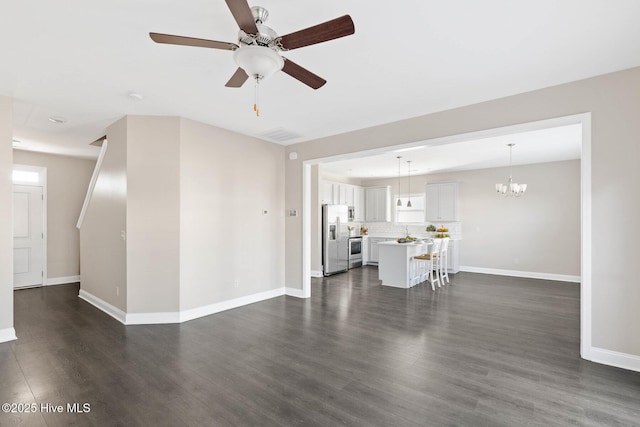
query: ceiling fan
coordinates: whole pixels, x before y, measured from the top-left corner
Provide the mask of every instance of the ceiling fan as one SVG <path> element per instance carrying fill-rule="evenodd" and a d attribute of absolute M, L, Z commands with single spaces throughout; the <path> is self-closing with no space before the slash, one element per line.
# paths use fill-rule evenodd
<path fill-rule="evenodd" d="M 281 56 L 279 52 L 291 50 L 327 41 L 354 34 L 355 30 L 351 17 L 347 15 L 292 33 L 279 37 L 276 32 L 264 24 L 268 17 L 267 9 L 257 6 L 250 8 L 246 0 L 225 0 L 240 29 L 238 36 L 238 43 L 225 42 L 174 35 L 155 33 L 149 33 L 152 40 L 158 43 L 201 47 L 228 50 L 234 51 L 234 59 L 239 66 L 225 86 L 230 87 L 241 87 L 250 76 L 254 78 L 257 84 L 263 79 L 280 70 L 303 83 L 314 89 L 318 89 L 326 83 L 324 79 L 288 59 Z"/>

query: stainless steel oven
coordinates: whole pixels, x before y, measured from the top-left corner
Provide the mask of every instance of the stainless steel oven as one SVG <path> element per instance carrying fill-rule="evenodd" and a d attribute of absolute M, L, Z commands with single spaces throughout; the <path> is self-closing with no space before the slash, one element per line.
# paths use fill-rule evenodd
<path fill-rule="evenodd" d="M 353 268 L 362 267 L 362 236 L 356 237 L 349 237 L 349 269 Z"/>

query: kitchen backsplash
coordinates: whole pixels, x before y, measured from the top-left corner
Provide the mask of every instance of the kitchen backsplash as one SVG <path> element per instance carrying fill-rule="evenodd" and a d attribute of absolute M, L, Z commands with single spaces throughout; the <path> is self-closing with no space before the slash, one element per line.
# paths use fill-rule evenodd
<path fill-rule="evenodd" d="M 365 225 L 368 229 L 368 235 L 376 237 L 401 237 L 406 235 L 407 227 L 410 235 L 416 237 L 428 237 L 432 234 L 425 231 L 427 224 L 423 225 L 396 225 L 392 223 L 376 222 L 370 223 L 348 223 L 355 227 L 355 233 L 360 234 L 359 232 L 361 225 Z M 461 226 L 461 222 L 443 222 L 433 224 L 436 228 L 444 227 L 448 228 L 448 233 L 452 239 L 458 240 L 462 239 Z"/>

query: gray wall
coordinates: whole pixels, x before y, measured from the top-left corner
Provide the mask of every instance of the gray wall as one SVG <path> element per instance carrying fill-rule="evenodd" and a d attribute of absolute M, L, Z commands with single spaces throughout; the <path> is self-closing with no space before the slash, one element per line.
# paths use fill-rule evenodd
<path fill-rule="evenodd" d="M 416 192 L 424 190 L 426 183 L 445 182 L 458 182 L 459 218 L 462 225 L 463 239 L 460 243 L 460 266 L 575 276 L 580 276 L 581 209 L 580 202 L 580 160 L 567 161 L 517 166 L 513 168 L 514 180 L 528 184 L 527 195 L 519 198 L 506 198 L 495 194 L 494 185 L 498 182 L 506 182 L 510 168 L 493 168 L 460 172 L 424 175 L 411 177 L 411 186 Z M 398 179 L 368 180 L 366 186 L 391 185 L 397 189 Z M 405 176 L 401 181 L 402 188 L 407 188 L 407 180 Z"/>
<path fill-rule="evenodd" d="M 637 213 L 640 208 L 640 192 L 634 191 L 640 182 L 640 170 L 637 166 L 640 147 L 640 121 L 637 116 L 640 109 L 640 67 L 628 70 L 464 107 L 293 145 L 287 146 L 287 153 L 294 151 L 299 155 L 296 161 L 286 161 L 286 207 L 291 208 L 302 208 L 302 165 L 304 161 L 363 150 L 448 136 L 587 112 L 592 113 L 592 204 L 593 238 L 592 259 L 584 260 L 592 265 L 592 345 L 603 349 L 640 356 L 640 312 L 637 307 L 640 296 L 640 288 L 637 283 L 640 272 L 640 263 L 636 262 L 640 254 L 640 223 L 637 219 Z M 286 282 L 288 287 L 302 289 L 302 217 L 286 217 Z M 624 227 L 623 231 L 605 232 L 613 227 Z"/>
<path fill-rule="evenodd" d="M 10 98 L 0 96 L 0 207 L 0 255 L 0 342 L 14 338 L 13 325 L 13 242 L 12 211 L 11 207 L 13 203 L 12 188 L 12 103 Z"/>
<path fill-rule="evenodd" d="M 76 226 L 95 164 L 93 160 L 19 150 L 13 150 L 13 164 L 19 164 L 43 167 L 47 168 L 47 272 L 48 278 L 75 276 L 80 275 L 80 254 L 79 231 Z"/>

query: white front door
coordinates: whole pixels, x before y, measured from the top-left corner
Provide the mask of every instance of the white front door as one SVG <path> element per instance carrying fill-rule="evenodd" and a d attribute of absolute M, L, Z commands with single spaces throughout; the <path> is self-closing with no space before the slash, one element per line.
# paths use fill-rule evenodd
<path fill-rule="evenodd" d="M 44 239 L 43 189 L 41 186 L 13 185 L 13 224 L 14 246 L 14 288 L 43 285 Z"/>

